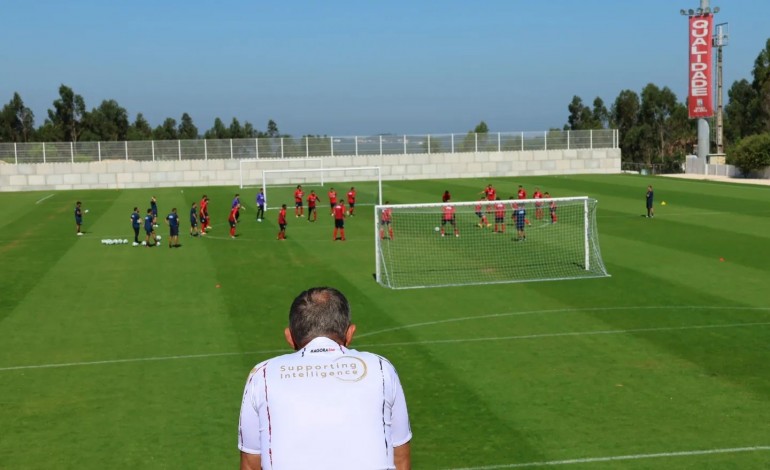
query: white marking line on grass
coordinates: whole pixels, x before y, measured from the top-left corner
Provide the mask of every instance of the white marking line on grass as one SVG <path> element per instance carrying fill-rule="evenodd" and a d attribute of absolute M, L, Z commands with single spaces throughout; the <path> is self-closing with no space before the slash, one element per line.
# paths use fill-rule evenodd
<path fill-rule="evenodd" d="M 39 204 L 44 201 L 55 195 L 55 193 L 53 193 L 46 196 L 44 197 L 35 202 L 35 204 Z"/>
<path fill-rule="evenodd" d="M 710 455 L 718 454 L 766 451 L 770 451 L 770 446 L 755 446 L 751 447 L 729 448 L 703 450 L 670 452 L 600 457 L 550 461 L 510 464 L 505 464 L 488 466 L 476 467 L 454 468 L 449 470 L 487 470 L 552 466 L 593 463 L 617 461 L 649 459 L 654 458 L 680 457 Z"/>
<path fill-rule="evenodd" d="M 569 337 L 600 335 L 627 334 L 633 333 L 717 329 L 756 326 L 769 326 L 770 322 L 762 322 L 758 323 L 743 323 L 716 325 L 699 325 L 676 327 L 668 327 L 646 328 L 623 330 L 605 330 L 576 332 L 550 333 L 527 335 L 478 338 L 467 338 L 440 340 L 430 340 L 394 343 L 372 344 L 362 344 L 363 347 L 372 348 L 398 346 L 415 346 L 437 344 L 482 342 L 487 341 L 522 340 L 546 338 Z M 69 367 L 155 361 L 204 358 L 231 356 L 265 354 L 288 353 L 285 349 L 220 353 L 187 355 L 165 356 L 94 361 L 2 367 L 0 372 L 7 371 L 37 369 Z"/>
<path fill-rule="evenodd" d="M 544 310 L 536 310 L 517 312 L 508 312 L 475 316 L 469 316 L 439 320 L 428 322 L 424 322 L 383 329 L 356 335 L 356 339 L 393 331 L 447 323 L 476 320 L 514 316 L 576 312 L 631 310 L 660 310 L 664 309 L 677 310 L 723 310 L 727 309 L 736 310 L 761 311 L 770 311 L 770 307 L 745 307 L 739 306 L 735 307 L 723 306 L 626 306 L 622 307 L 599 307 L 571 308 Z"/>

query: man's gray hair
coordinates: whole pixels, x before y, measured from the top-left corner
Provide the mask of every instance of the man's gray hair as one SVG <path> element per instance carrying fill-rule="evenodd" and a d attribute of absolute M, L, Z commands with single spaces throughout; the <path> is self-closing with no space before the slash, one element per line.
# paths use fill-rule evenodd
<path fill-rule="evenodd" d="M 310 341 L 321 336 L 327 337 L 344 343 L 347 330 L 350 325 L 350 306 L 344 295 L 336 289 L 328 287 L 315 287 L 307 290 L 298 295 L 292 303 L 289 315 L 289 327 L 292 337 L 298 348 L 304 347 Z"/>

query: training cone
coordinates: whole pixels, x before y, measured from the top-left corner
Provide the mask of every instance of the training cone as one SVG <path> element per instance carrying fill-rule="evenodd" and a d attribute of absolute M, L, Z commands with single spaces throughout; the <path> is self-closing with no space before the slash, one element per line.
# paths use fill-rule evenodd
<path fill-rule="evenodd" d="M 720 257 L 719 260 L 720 262 L 724 262 L 726 260 L 722 257 Z"/>
<path fill-rule="evenodd" d="M 662 201 L 661 204 L 663 206 L 667 205 L 668 204 L 664 201 Z"/>

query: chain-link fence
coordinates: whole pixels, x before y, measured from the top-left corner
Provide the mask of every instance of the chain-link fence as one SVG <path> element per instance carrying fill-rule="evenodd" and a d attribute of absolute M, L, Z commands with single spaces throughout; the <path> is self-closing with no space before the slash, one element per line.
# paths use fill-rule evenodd
<path fill-rule="evenodd" d="M 618 148 L 618 131 L 613 129 L 602 130 L 486 133 L 423 135 L 396 135 L 390 134 L 365 137 L 292 137 L 241 139 L 98 142 L 0 143 L 0 161 L 17 164 L 31 163 L 84 162 L 111 160 L 157 161 L 174 160 L 241 159 L 385 155 L 448 153 Z"/>

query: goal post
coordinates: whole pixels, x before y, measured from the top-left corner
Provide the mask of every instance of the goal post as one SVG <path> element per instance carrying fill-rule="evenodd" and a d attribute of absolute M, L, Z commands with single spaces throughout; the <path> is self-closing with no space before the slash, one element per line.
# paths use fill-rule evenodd
<path fill-rule="evenodd" d="M 323 168 L 324 159 L 319 157 L 308 157 L 304 158 L 293 158 L 289 159 L 271 158 L 261 158 L 239 159 L 239 185 L 241 189 L 253 187 L 257 186 L 262 180 L 262 173 L 266 170 L 275 170 L 308 167 L 309 168 Z"/>
<path fill-rule="evenodd" d="M 601 256 L 596 218 L 597 199 L 585 197 L 461 202 L 453 203 L 378 205 L 374 212 L 375 236 L 376 281 L 385 287 L 399 289 L 577 279 L 609 276 Z"/>
<path fill-rule="evenodd" d="M 346 194 L 354 186 L 356 191 L 356 206 L 376 206 L 382 204 L 382 181 L 381 168 L 376 166 L 362 166 L 360 167 L 339 167 L 265 170 L 262 173 L 262 187 L 264 191 L 266 201 L 265 208 L 280 207 L 281 204 L 293 205 L 294 198 L 293 193 L 298 185 L 302 185 L 305 197 L 314 189 L 320 198 L 321 206 L 328 203 L 328 191 L 334 188 L 338 196 L 338 200 L 347 202 Z"/>

